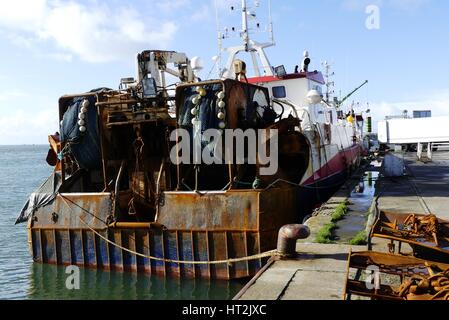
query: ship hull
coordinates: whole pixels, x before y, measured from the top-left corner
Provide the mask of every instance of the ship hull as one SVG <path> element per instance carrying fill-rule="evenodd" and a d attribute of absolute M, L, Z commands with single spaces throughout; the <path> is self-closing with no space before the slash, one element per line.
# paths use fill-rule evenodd
<path fill-rule="evenodd" d="M 253 276 L 262 266 L 265 261 L 258 259 L 229 264 L 222 264 L 218 265 L 206 264 L 197 265 L 159 261 L 131 253 L 128 250 L 147 256 L 170 260 L 204 261 L 223 260 L 232 257 L 252 255 L 258 253 L 259 241 L 259 236 L 257 232 L 215 231 L 188 231 L 135 228 L 110 228 L 106 230 L 92 230 L 68 228 L 64 229 L 48 229 L 32 228 L 31 233 L 32 253 L 34 262 L 59 265 L 74 265 L 89 268 L 123 272 L 135 272 L 170 277 L 214 279 L 229 280 Z M 122 248 L 103 240 L 105 238 Z M 237 254 L 229 254 L 230 249 Z"/>
<path fill-rule="evenodd" d="M 356 144 L 351 147 L 343 150 L 339 152 L 319 169 L 312 174 L 302 183 L 298 193 L 298 203 L 300 203 L 299 210 L 299 214 L 300 220 L 313 212 L 313 210 L 325 202 L 336 193 L 347 180 L 352 171 L 358 167 L 362 151 L 362 146 Z"/>
<path fill-rule="evenodd" d="M 254 276 L 268 258 L 260 256 L 261 253 L 272 250 L 276 247 L 278 230 L 284 225 L 296 220 L 296 188 L 285 189 L 251 190 L 240 190 L 200 195 L 194 192 L 172 192 L 165 195 L 165 204 L 156 223 L 129 222 L 106 224 L 112 202 L 111 195 L 107 193 L 91 194 L 59 194 L 51 205 L 38 209 L 28 223 L 30 249 L 34 262 L 61 265 L 75 265 L 84 267 L 118 271 L 140 272 L 170 277 L 228 280 Z M 229 259 L 240 259 L 230 263 Z"/>
<path fill-rule="evenodd" d="M 298 202 L 303 204 L 300 208 L 299 213 L 299 217 L 301 221 L 308 215 L 312 214 L 313 210 L 315 209 L 332 197 L 346 181 L 348 177 L 348 172 L 344 170 L 307 185 L 301 187 L 298 192 Z"/>

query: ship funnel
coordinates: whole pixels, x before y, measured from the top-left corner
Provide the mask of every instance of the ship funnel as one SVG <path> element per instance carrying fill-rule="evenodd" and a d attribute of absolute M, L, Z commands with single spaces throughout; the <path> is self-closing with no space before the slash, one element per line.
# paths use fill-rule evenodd
<path fill-rule="evenodd" d="M 301 72 L 308 72 L 308 69 L 311 62 L 311 59 L 309 57 L 309 53 L 306 49 L 306 51 L 304 51 L 304 58 L 302 63 Z"/>

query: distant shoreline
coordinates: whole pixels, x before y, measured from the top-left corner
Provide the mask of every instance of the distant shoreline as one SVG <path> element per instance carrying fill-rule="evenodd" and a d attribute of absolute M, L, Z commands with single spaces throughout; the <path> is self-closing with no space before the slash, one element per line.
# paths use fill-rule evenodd
<path fill-rule="evenodd" d="M 0 144 L 0 147 L 12 147 L 17 146 L 15 147 L 20 146 L 48 146 L 48 144 Z"/>

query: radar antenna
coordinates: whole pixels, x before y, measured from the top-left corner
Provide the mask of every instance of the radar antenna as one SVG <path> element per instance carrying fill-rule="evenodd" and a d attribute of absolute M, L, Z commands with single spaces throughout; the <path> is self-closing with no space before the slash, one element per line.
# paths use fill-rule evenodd
<path fill-rule="evenodd" d="M 245 52 L 250 54 L 252 60 L 255 76 L 261 76 L 259 61 L 260 60 L 264 75 L 270 76 L 274 75 L 273 69 L 264 50 L 264 49 L 275 45 L 271 8 L 271 0 L 268 0 L 268 6 L 269 10 L 268 15 L 268 30 L 270 42 L 260 43 L 252 39 L 251 38 L 251 32 L 250 23 L 253 22 L 258 30 L 260 28 L 260 24 L 257 20 L 257 16 L 253 10 L 247 4 L 247 0 L 241 0 L 241 29 L 237 30 L 233 26 L 230 31 L 239 31 L 239 36 L 242 41 L 241 45 L 225 48 L 223 48 L 223 40 L 229 37 L 229 30 L 227 27 L 222 31 L 219 28 L 218 32 L 219 59 L 221 62 L 221 57 L 224 52 L 226 52 L 228 56 L 226 65 L 223 69 L 219 66 L 220 77 L 225 78 L 233 78 L 235 74 L 234 69 L 234 61 L 238 53 Z M 260 0 L 255 0 L 254 9 L 258 8 L 260 4 Z M 230 10 L 233 11 L 236 9 L 233 5 Z M 217 21 L 218 21 L 218 9 L 217 11 Z M 219 23 L 217 22 L 217 26 L 219 27 Z"/>

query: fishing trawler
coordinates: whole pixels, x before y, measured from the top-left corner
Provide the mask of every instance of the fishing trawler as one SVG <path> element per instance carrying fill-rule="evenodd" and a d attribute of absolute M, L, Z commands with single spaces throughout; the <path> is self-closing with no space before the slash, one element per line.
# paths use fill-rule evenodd
<path fill-rule="evenodd" d="M 195 68 L 185 54 L 169 51 L 147 50 L 137 55 L 137 77 L 122 79 L 118 90 L 102 88 L 81 94 L 62 96 L 59 101 L 60 132 L 49 136 L 50 148 L 46 161 L 55 168 L 52 175 L 29 199 L 16 222 L 28 222 L 30 250 L 35 262 L 157 274 L 192 278 L 229 279 L 252 277 L 263 265 L 276 244 L 278 232 L 283 225 L 300 222 L 305 208 L 311 206 L 340 181 L 350 168 L 356 166 L 360 155 L 361 135 L 355 114 L 342 115 L 336 106 L 323 101 L 320 87 L 325 84 L 321 73 L 308 71 L 309 60 L 305 59 L 302 70 L 291 74 L 283 73 L 281 69 L 271 67 L 261 45 L 249 39 L 249 33 L 243 32 L 244 45 L 227 49 L 230 54 L 228 66 L 217 80 L 200 81 L 195 73 Z M 247 78 L 245 61 L 236 59 L 236 54 L 242 51 L 261 55 L 265 74 Z M 243 29 L 247 30 L 246 1 L 242 1 Z M 175 87 L 167 85 L 167 73 L 178 78 Z M 196 158 L 198 153 L 212 161 Z M 211 132 L 217 134 L 211 139 L 206 138 Z"/>
<path fill-rule="evenodd" d="M 272 67 L 265 49 L 275 45 L 270 11 L 268 29 L 270 41 L 262 44 L 250 38 L 250 30 L 256 31 L 261 28 L 261 24 L 256 20 L 256 10 L 259 5 L 257 0 L 252 9 L 248 8 L 246 0 L 242 0 L 241 17 L 242 25 L 239 35 L 242 41 L 241 45 L 226 48 L 222 48 L 222 41 L 226 38 L 228 30 L 219 33 L 219 46 L 221 54 L 228 55 L 226 66 L 220 70 L 221 77 L 229 77 L 235 73 L 235 59 L 238 54 L 247 54 L 253 67 L 254 76 L 246 78 L 247 82 L 267 88 L 276 111 L 282 114 L 282 118 L 293 117 L 299 120 L 301 124 L 297 128 L 306 138 L 309 145 L 307 168 L 305 173 L 300 182 L 301 189 L 299 194 L 301 201 L 300 215 L 309 214 L 312 209 L 325 201 L 340 187 L 351 172 L 359 166 L 363 148 L 363 141 L 365 122 L 362 114 L 356 114 L 352 105 L 345 113 L 343 109 L 344 102 L 361 88 L 366 85 L 368 80 L 341 99 L 332 96 L 334 83 L 330 79 L 333 74 L 329 63 L 324 62 L 324 74 L 316 70 L 310 70 L 311 60 L 308 50 L 304 52 L 304 57 L 300 66 L 295 66 L 294 71 L 288 74 L 284 65 Z M 271 11 L 271 3 L 267 8 Z M 252 20 L 253 28 L 249 25 Z M 230 8 L 234 11 L 235 7 Z"/>

